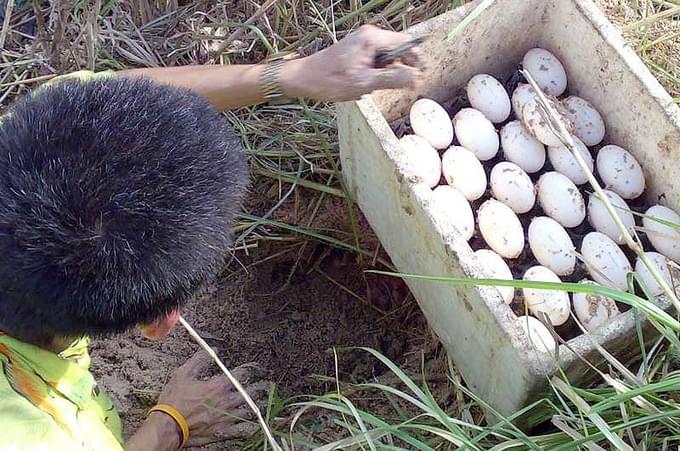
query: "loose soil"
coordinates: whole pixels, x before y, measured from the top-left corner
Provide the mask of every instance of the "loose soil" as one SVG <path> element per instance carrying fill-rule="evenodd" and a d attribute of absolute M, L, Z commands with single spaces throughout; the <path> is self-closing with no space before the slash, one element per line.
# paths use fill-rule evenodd
<path fill-rule="evenodd" d="M 278 252 L 274 245 L 242 261 L 229 264 L 221 275 L 205 286 L 183 312 L 184 316 L 217 351 L 226 365 L 232 368 L 244 363 L 256 362 L 267 371 L 267 379 L 275 382 L 281 397 L 324 393 L 335 386 L 314 376 L 335 376 L 333 347 L 367 346 L 378 350 L 399 363 L 409 349 L 422 349 L 427 328 L 415 303 L 402 282 L 365 274 L 355 255 L 318 245 L 313 254 L 318 258 L 308 267 L 301 266 L 287 284 L 293 260 L 289 257 L 257 261 Z M 93 371 L 97 379 L 113 398 L 122 416 L 126 436 L 130 435 L 142 421 L 146 411 L 153 403 L 172 372 L 196 351 L 197 347 L 182 329 L 178 327 L 164 341 L 153 343 L 134 333 L 98 341 L 93 344 Z M 339 352 L 339 376 L 343 382 L 366 381 L 386 371 L 362 351 Z"/>

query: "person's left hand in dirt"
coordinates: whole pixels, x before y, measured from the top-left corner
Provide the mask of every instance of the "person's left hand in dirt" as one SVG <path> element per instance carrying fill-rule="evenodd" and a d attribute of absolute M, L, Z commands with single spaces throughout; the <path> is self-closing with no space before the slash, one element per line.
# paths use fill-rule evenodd
<path fill-rule="evenodd" d="M 416 89 L 424 76 L 424 71 L 417 47 L 407 51 L 396 61 L 385 67 L 375 67 L 374 62 L 379 52 L 396 48 L 412 39 L 408 34 L 389 31 L 370 25 L 364 25 L 335 44 L 310 56 L 285 61 L 280 72 L 279 85 L 287 98 L 308 98 L 324 101 L 343 101 L 359 99 L 363 95 L 377 90 L 403 88 Z M 246 65 L 213 65 L 134 69 L 120 72 L 121 76 L 142 76 L 151 78 L 159 82 L 189 89 L 204 97 L 218 110 L 227 110 L 266 102 L 260 83 L 265 64 Z"/>
<path fill-rule="evenodd" d="M 182 414 L 189 426 L 189 439 L 186 446 L 201 446 L 219 441 L 247 437 L 256 431 L 259 427 L 252 412 L 242 397 L 222 373 L 208 378 L 202 377 L 213 363 L 209 356 L 200 350 L 181 367 L 177 369 L 159 397 L 158 404 L 170 405 Z M 164 412 L 151 412 L 148 418 L 136 433 L 129 440 L 126 447 L 127 451 L 138 450 L 175 450 L 180 447 L 181 431 L 175 421 Z M 262 373 L 256 365 L 241 365 L 231 373 L 244 387 L 256 404 L 261 404 L 267 397 L 271 384 L 263 381 L 252 382 Z"/>

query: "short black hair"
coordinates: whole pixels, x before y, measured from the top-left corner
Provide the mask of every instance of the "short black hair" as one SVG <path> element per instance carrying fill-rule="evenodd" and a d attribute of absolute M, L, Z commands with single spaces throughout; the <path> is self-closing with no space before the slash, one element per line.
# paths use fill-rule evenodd
<path fill-rule="evenodd" d="M 64 79 L 17 103 L 0 123 L 0 329 L 21 338 L 59 336 L 102 335 L 127 330 L 136 324 L 151 322 L 187 301 L 195 285 L 214 272 L 228 252 L 233 222 L 248 186 L 248 164 L 238 139 L 226 120 L 207 101 L 187 90 L 159 84 L 146 79 L 119 76 L 88 81 Z"/>

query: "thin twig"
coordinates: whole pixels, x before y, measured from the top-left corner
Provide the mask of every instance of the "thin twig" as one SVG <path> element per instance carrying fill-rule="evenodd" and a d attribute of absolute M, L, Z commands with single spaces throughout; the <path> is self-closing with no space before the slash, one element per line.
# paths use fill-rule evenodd
<path fill-rule="evenodd" d="M 247 27 L 264 15 L 268 10 L 278 2 L 278 0 L 267 0 L 252 16 L 243 23 L 243 27 L 239 28 L 235 31 L 223 41 L 219 45 L 212 60 L 212 64 L 215 64 L 226 48 L 236 39 L 241 36 L 241 35 Z"/>
<path fill-rule="evenodd" d="M 7 0 L 7 4 L 6 4 L 4 20 L 2 29 L 0 33 L 0 49 L 3 49 L 7 34 L 9 33 L 10 26 L 10 22 L 14 6 L 15 0 Z"/>
<path fill-rule="evenodd" d="M 270 444 L 275 451 L 282 451 L 282 449 L 275 440 L 270 430 L 259 409 L 247 392 L 239 382 L 226 367 L 216 353 L 181 315 L 179 321 L 189 334 L 214 361 L 227 377 L 256 415 L 261 426 Z"/>
<path fill-rule="evenodd" d="M 680 312 L 680 302 L 674 291 L 646 255 L 639 239 L 634 239 L 609 200 L 578 150 L 571 135 L 559 114 L 550 103 L 542 91 L 528 71 L 522 69 L 522 73 L 535 91 L 542 115 L 551 129 L 564 145 L 572 154 L 587 177 L 589 182 L 619 229 L 627 245 L 643 262 L 656 281 L 661 287 L 678 312 Z"/>

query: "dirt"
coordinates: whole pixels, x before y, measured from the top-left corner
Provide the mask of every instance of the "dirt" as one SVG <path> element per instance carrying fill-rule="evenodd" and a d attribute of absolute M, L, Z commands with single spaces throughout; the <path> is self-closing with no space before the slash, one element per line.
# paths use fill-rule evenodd
<path fill-rule="evenodd" d="M 379 350 L 398 363 L 413 343 L 421 345 L 427 329 L 414 301 L 402 282 L 365 274 L 354 255 L 319 245 L 311 254 L 317 259 L 306 267 L 302 265 L 287 285 L 292 261 L 290 257 L 270 259 L 258 264 L 258 258 L 277 253 L 274 245 L 240 262 L 233 261 L 218 278 L 205 286 L 183 312 L 185 317 L 218 352 L 226 365 L 231 368 L 247 362 L 256 362 L 266 370 L 268 379 L 275 382 L 281 397 L 322 393 L 332 388 L 332 384 L 315 376 L 335 376 L 333 347 L 367 346 Z M 130 435 L 143 419 L 146 411 L 153 403 L 173 370 L 191 356 L 198 348 L 179 326 L 168 338 L 155 344 L 134 333 L 95 342 L 93 346 L 93 373 L 112 397 L 122 417 L 126 436 Z M 339 352 L 339 375 L 343 382 L 364 381 L 380 375 L 386 370 L 362 352 Z"/>

